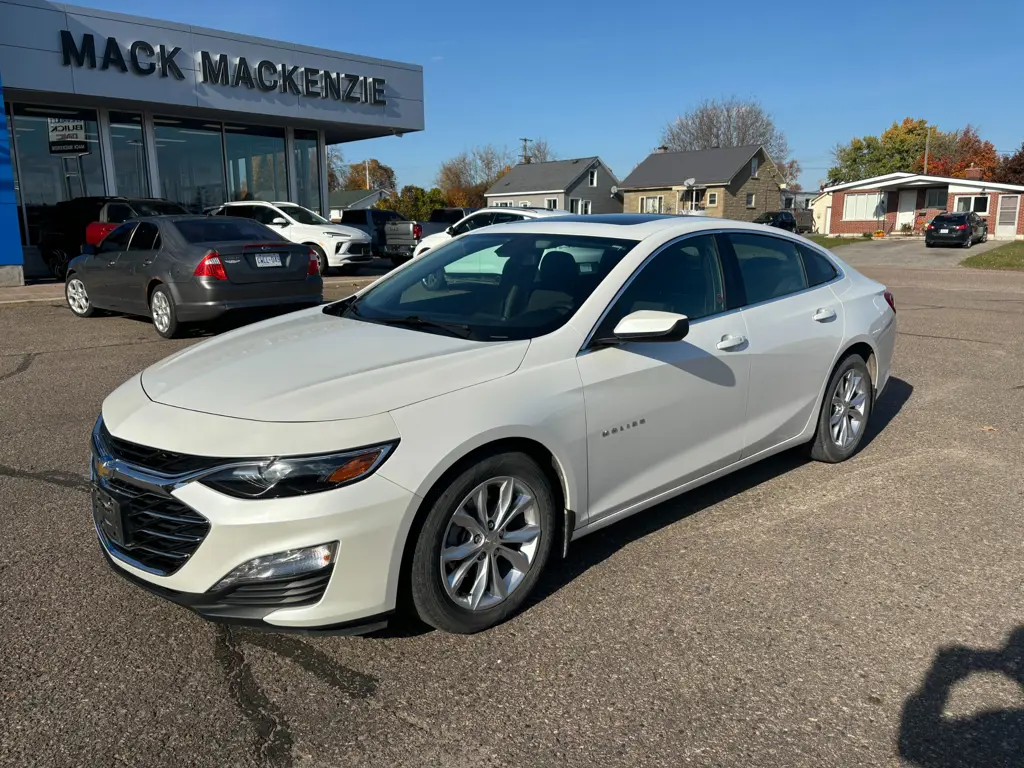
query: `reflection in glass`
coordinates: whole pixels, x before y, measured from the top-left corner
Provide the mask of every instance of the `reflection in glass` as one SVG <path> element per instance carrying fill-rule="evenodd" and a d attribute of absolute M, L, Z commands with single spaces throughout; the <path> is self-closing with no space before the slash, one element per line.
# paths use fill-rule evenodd
<path fill-rule="evenodd" d="M 221 127 L 219 123 L 199 120 L 154 117 L 155 140 L 162 197 L 175 202 L 196 213 L 225 202 L 224 165 Z"/>
<path fill-rule="evenodd" d="M 321 198 L 320 173 L 317 132 L 312 130 L 294 129 L 294 150 L 293 161 L 297 186 L 298 204 L 324 215 Z"/>
<path fill-rule="evenodd" d="M 111 111 L 110 116 L 110 134 L 117 194 L 128 197 L 149 197 L 151 192 L 145 150 L 141 114 Z"/>
<path fill-rule="evenodd" d="M 24 206 L 29 244 L 38 244 L 40 229 L 50 208 L 59 202 L 82 196 L 105 195 L 104 181 L 95 110 L 15 104 L 12 123 L 16 141 L 21 174 L 18 187 Z M 65 153 L 51 152 L 49 137 L 50 126 L 72 120 L 83 121 L 85 130 L 84 150 Z"/>
<path fill-rule="evenodd" d="M 285 141 L 283 129 L 258 126 L 242 126 L 227 124 L 225 128 L 225 146 L 227 157 L 229 199 L 233 201 L 256 200 L 269 202 L 288 200 L 285 161 Z"/>

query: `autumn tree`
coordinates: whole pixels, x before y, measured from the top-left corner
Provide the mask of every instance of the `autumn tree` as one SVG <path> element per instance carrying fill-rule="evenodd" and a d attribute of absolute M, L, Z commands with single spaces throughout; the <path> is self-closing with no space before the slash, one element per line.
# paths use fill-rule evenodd
<path fill-rule="evenodd" d="M 424 220 L 428 219 L 432 210 L 449 206 L 444 193 L 436 187 L 428 191 L 418 186 L 407 185 L 398 192 L 392 194 L 378 202 L 376 208 L 398 212 L 408 220 Z"/>
<path fill-rule="evenodd" d="M 483 207 L 487 204 L 483 195 L 497 180 L 510 170 L 515 160 L 514 154 L 506 148 L 499 148 L 494 145 L 484 145 L 462 153 L 442 163 L 437 174 L 436 185 L 448 200 L 449 205 L 457 207 Z"/>
<path fill-rule="evenodd" d="M 376 159 L 369 160 L 352 163 L 345 166 L 341 180 L 341 189 L 350 190 L 379 189 L 389 191 L 397 190 L 397 179 L 394 170 Z"/>
<path fill-rule="evenodd" d="M 670 151 L 700 150 L 716 147 L 729 147 L 762 144 L 775 163 L 785 163 L 789 158 L 789 146 L 784 134 L 776 125 L 772 117 L 756 99 L 743 100 L 736 97 L 721 99 L 707 99 L 673 120 L 663 129 L 661 141 Z"/>
<path fill-rule="evenodd" d="M 787 186 L 790 191 L 797 192 L 802 191 L 802 185 L 796 181 L 802 172 L 801 164 L 795 159 L 791 159 L 779 164 L 778 167 Z"/>
<path fill-rule="evenodd" d="M 999 167 L 1000 159 L 994 146 L 990 141 L 982 140 L 974 127 L 969 124 L 963 129 L 946 133 L 936 131 L 931 138 L 929 145 L 928 174 L 953 178 L 964 178 L 968 168 L 981 168 L 983 179 L 992 179 Z M 914 172 L 924 172 L 924 158 L 923 153 L 914 167 Z"/>
<path fill-rule="evenodd" d="M 533 140 L 528 149 L 530 162 L 540 163 L 553 161 L 558 159 L 558 155 L 552 150 L 548 141 L 544 138 Z"/>
<path fill-rule="evenodd" d="M 1015 184 L 1021 185 L 1024 184 L 1024 142 L 1021 146 L 1014 154 L 1006 155 L 1002 157 L 993 180 L 1000 183 Z"/>
<path fill-rule="evenodd" d="M 837 145 L 833 150 L 834 166 L 828 170 L 828 184 L 834 184 L 857 180 L 900 171 L 913 172 L 918 161 L 923 155 L 929 129 L 927 120 L 908 118 L 900 122 L 895 122 L 879 136 L 867 136 L 852 139 L 848 144 Z"/>
<path fill-rule="evenodd" d="M 329 191 L 335 191 L 343 189 L 342 180 L 345 171 L 343 155 L 339 147 L 332 146 L 327 148 L 327 164 L 328 186 Z"/>

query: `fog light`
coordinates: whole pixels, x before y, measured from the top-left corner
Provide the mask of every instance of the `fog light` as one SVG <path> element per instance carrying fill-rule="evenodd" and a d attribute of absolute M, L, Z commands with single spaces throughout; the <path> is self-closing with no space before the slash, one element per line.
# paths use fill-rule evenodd
<path fill-rule="evenodd" d="M 338 541 L 306 548 L 295 549 L 255 558 L 244 563 L 235 568 L 213 586 L 210 592 L 218 592 L 239 583 L 291 577 L 319 570 L 333 563 L 337 552 Z"/>

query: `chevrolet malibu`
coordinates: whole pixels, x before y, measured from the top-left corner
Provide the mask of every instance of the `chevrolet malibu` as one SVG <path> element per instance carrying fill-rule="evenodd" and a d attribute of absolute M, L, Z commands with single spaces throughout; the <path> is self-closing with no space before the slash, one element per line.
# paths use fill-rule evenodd
<path fill-rule="evenodd" d="M 178 352 L 129 380 L 106 399 L 92 436 L 93 514 L 102 551 L 114 569 L 134 583 L 210 618 L 280 630 L 356 632 L 380 628 L 399 607 L 409 606 L 425 623 L 450 632 L 469 633 L 492 627 L 520 609 L 554 559 L 571 555 L 571 541 L 785 449 L 803 447 L 813 459 L 833 463 L 849 459 L 862 445 L 877 396 L 889 380 L 896 329 L 895 301 L 885 288 L 803 238 L 757 225 L 706 219 L 619 215 L 550 218 L 492 227 L 454 239 L 345 300 L 245 327 Z M 442 270 L 445 285 L 429 291 L 423 279 Z"/>

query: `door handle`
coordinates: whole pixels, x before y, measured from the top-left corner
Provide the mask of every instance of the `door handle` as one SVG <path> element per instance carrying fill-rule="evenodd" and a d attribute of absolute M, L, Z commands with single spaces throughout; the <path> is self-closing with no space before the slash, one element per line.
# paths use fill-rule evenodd
<path fill-rule="evenodd" d="M 830 321 L 836 318 L 836 312 L 830 308 L 819 308 L 812 317 L 816 322 L 825 322 Z"/>
<path fill-rule="evenodd" d="M 108 267 L 112 267 L 115 266 L 116 262 L 116 260 L 114 261 L 108 261 Z"/>
<path fill-rule="evenodd" d="M 146 260 L 142 262 L 142 266 L 147 267 L 152 264 L 152 260 Z"/>
<path fill-rule="evenodd" d="M 718 350 L 725 351 L 733 350 L 744 346 L 747 342 L 746 336 L 726 335 L 716 344 Z"/>

